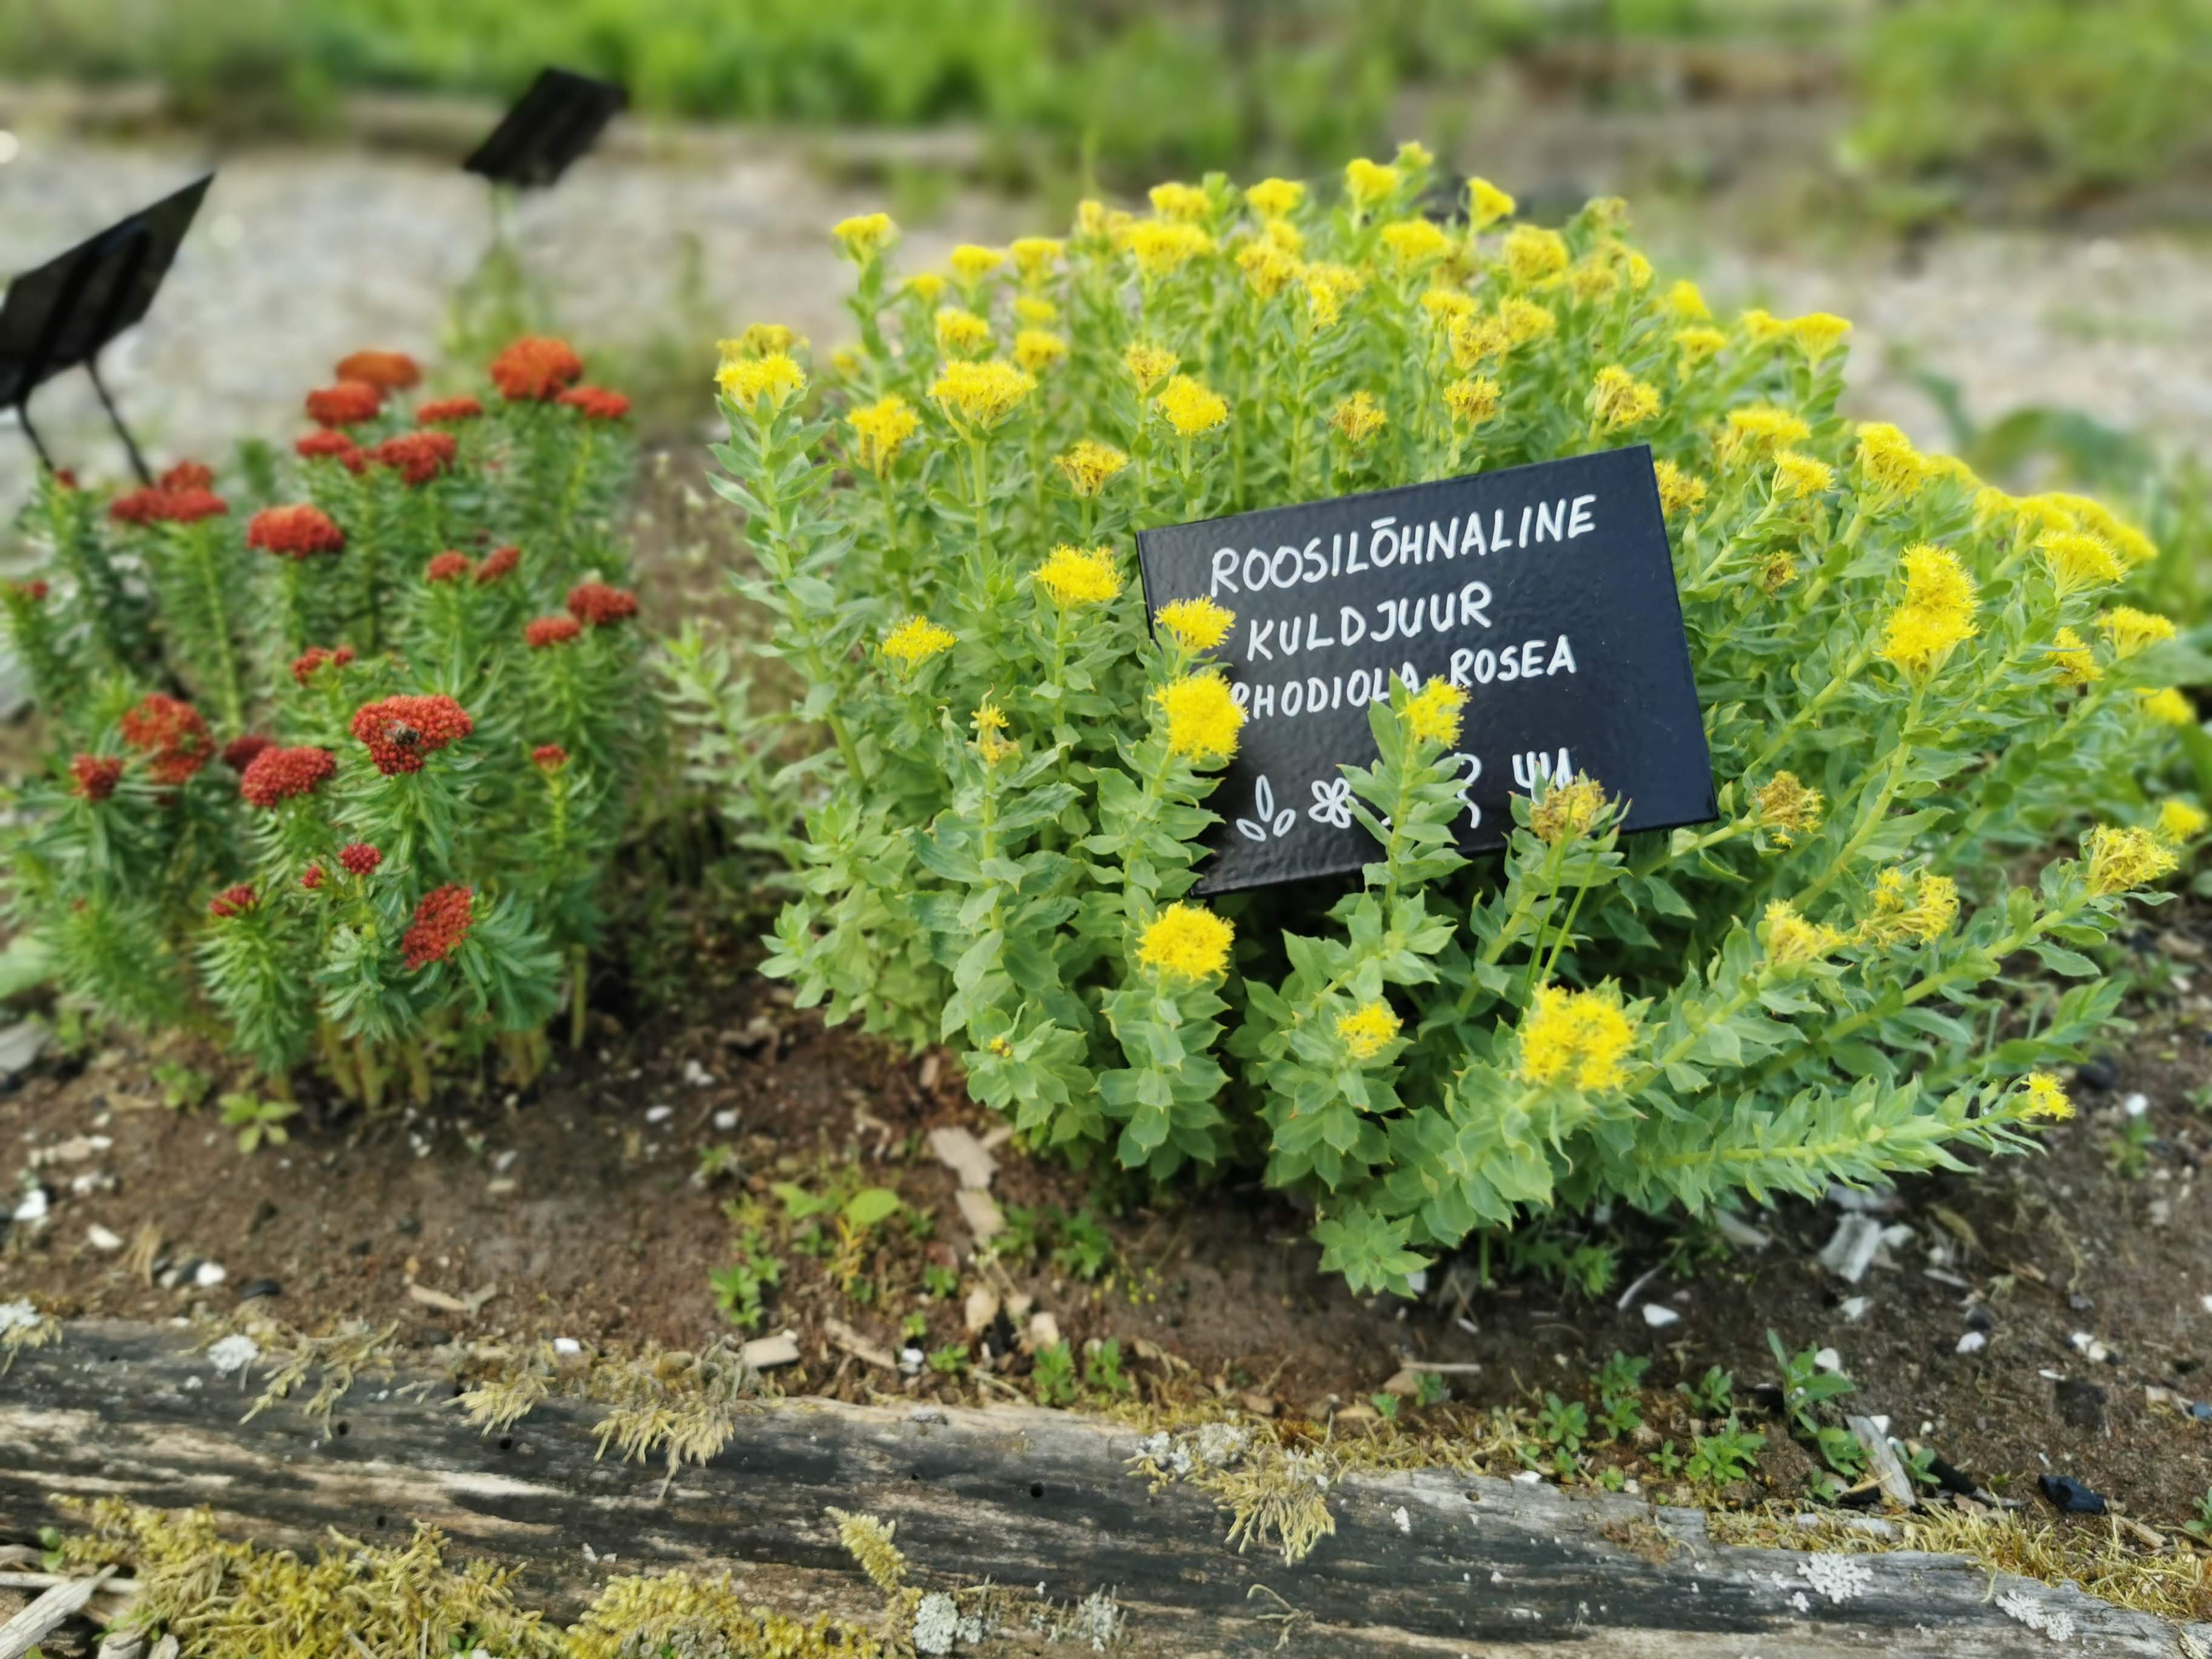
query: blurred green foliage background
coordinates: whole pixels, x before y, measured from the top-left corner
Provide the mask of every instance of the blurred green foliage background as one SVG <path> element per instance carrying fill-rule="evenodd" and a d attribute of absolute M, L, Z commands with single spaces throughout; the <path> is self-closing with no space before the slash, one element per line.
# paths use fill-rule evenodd
<path fill-rule="evenodd" d="M 622 78 L 643 111 L 685 118 L 849 125 L 980 125 L 1006 143 L 1044 150 L 1043 168 L 1087 163 L 1123 182 L 1210 167 L 1312 167 L 1388 141 L 1409 94 L 1472 91 L 1499 64 L 1528 65 L 1593 100 L 1703 95 L 1696 82 L 1655 89 L 1647 58 L 1663 42 L 1767 50 L 1832 72 L 1854 103 L 1848 150 L 1875 178 L 1945 196 L 1982 182 L 2028 180 L 2035 202 L 2058 205 L 2105 191 L 2204 175 L 2212 150 L 2212 0 L 9 0 L 0 7 L 0 64 L 12 78 L 159 79 L 180 116 L 246 125 L 311 128 L 334 88 L 400 88 L 511 95 L 548 61 Z"/>

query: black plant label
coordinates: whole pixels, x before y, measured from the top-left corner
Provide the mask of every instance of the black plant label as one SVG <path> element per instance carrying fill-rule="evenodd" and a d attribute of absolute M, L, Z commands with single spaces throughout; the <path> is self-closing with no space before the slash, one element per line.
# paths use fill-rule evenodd
<path fill-rule="evenodd" d="M 1366 705 L 1388 699 L 1392 680 L 1443 678 L 1468 694 L 1455 762 L 1464 780 L 1458 841 L 1469 853 L 1502 848 L 1513 829 L 1509 799 L 1584 772 L 1628 803 L 1626 828 L 1650 830 L 1709 821 L 1716 815 L 1714 786 L 1650 448 L 1639 447 L 1140 532 L 1138 539 L 1148 615 L 1175 601 L 1206 597 L 1235 613 L 1235 629 L 1217 653 L 1245 718 L 1237 753 L 1207 804 L 1218 814 L 1198 890 L 1212 893 L 1352 872 L 1375 858 L 1376 842 L 1354 820 L 1344 765 L 1370 765 L 1376 757 Z"/>

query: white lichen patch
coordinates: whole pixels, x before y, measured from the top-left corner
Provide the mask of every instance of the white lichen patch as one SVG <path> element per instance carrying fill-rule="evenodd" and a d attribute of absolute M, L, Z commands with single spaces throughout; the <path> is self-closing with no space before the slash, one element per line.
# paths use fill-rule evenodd
<path fill-rule="evenodd" d="M 1809 1556 L 1801 1564 L 1800 1571 L 1814 1590 L 1834 1604 L 1844 1603 L 1872 1589 L 1873 1574 L 1863 1562 L 1844 1554 L 1817 1553 Z"/>
<path fill-rule="evenodd" d="M 951 1653 L 963 1624 L 955 1598 L 942 1592 L 931 1592 L 922 1596 L 914 1615 L 912 1638 L 917 1652 L 935 1656 Z"/>
<path fill-rule="evenodd" d="M 1410 1534 L 1412 1528 L 1411 1518 L 1407 1509 L 1401 1505 L 1393 1510 L 1391 1518 L 1401 1533 Z"/>
<path fill-rule="evenodd" d="M 2054 1643 L 2066 1643 L 2075 1634 L 2076 1626 L 2072 1613 L 2063 1607 L 2042 1604 L 2023 1590 L 2008 1590 L 1997 1598 L 1997 1607 L 2010 1617 Z"/>
<path fill-rule="evenodd" d="M 1093 1652 L 1104 1653 L 1119 1642 L 1123 1633 L 1125 1617 L 1111 1591 L 1096 1591 L 1075 1606 L 1067 1620 L 1052 1632 L 1053 1639 L 1088 1646 Z"/>
<path fill-rule="evenodd" d="M 236 1375 L 260 1358 L 261 1349 L 254 1338 L 242 1334 L 233 1334 L 215 1342 L 207 1349 L 207 1358 L 218 1374 L 224 1376 Z"/>
<path fill-rule="evenodd" d="M 19 1330 L 28 1330 L 41 1323 L 41 1317 L 34 1305 L 27 1298 L 0 1304 L 0 1334 Z"/>

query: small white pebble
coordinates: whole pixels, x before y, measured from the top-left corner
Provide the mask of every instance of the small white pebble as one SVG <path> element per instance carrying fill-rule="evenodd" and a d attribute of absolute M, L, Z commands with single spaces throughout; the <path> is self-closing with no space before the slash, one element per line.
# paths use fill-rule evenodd
<path fill-rule="evenodd" d="M 200 1288 L 211 1288 L 220 1285 L 227 1279 L 227 1271 L 222 1264 L 211 1261 L 203 1261 L 194 1274 L 194 1284 Z"/>
<path fill-rule="evenodd" d="M 1839 1305 L 1839 1311 L 1847 1322 L 1856 1322 L 1864 1317 L 1870 1306 L 1870 1298 L 1862 1296 L 1855 1296 L 1844 1299 Z"/>
<path fill-rule="evenodd" d="M 552 1345 L 555 1353 L 566 1357 L 579 1355 L 582 1352 L 582 1345 L 575 1339 L 565 1336 L 555 1338 Z"/>
<path fill-rule="evenodd" d="M 124 1241 L 110 1230 L 96 1223 L 88 1227 L 88 1242 L 95 1249 L 106 1252 L 114 1252 L 124 1248 Z"/>
<path fill-rule="evenodd" d="M 1680 1316 L 1673 1310 L 1656 1303 L 1644 1303 L 1642 1310 L 1647 1326 L 1655 1328 L 1662 1328 L 1679 1322 Z"/>
<path fill-rule="evenodd" d="M 22 1224 L 35 1224 L 44 1220 L 48 1213 L 48 1200 L 44 1188 L 34 1187 L 28 1189 L 12 1213 L 12 1220 Z"/>
<path fill-rule="evenodd" d="M 1541 1484 L 1543 1478 L 1540 1472 L 1534 1470 L 1525 1470 L 1516 1473 L 1510 1479 L 1516 1484 L 1531 1486 Z"/>
<path fill-rule="evenodd" d="M 1826 1372 L 1838 1373 L 1843 1370 L 1843 1364 L 1838 1351 L 1832 1346 L 1820 1348 L 1814 1355 L 1814 1363 L 1819 1369 Z"/>
<path fill-rule="evenodd" d="M 726 1132 L 734 1129 L 738 1125 L 740 1115 L 734 1109 L 723 1109 L 714 1113 L 713 1121 L 716 1129 Z"/>
<path fill-rule="evenodd" d="M 666 1104 L 649 1107 L 644 1115 L 645 1120 L 647 1123 L 656 1124 L 666 1121 L 673 1116 L 673 1109 Z"/>
<path fill-rule="evenodd" d="M 2147 1113 L 2149 1104 L 2147 1095 L 2141 1092 L 2133 1092 L 2125 1097 L 2122 1103 L 2123 1110 L 2130 1118 L 2140 1118 Z"/>
<path fill-rule="evenodd" d="M 1978 1330 L 1970 1330 L 1960 1337 L 1956 1345 L 1955 1351 L 1961 1355 L 1979 1352 L 1986 1346 L 1987 1340 L 1985 1334 Z"/>

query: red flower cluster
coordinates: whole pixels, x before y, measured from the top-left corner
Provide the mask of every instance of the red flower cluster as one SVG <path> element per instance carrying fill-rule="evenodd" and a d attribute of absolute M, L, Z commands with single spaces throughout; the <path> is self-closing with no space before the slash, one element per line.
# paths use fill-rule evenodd
<path fill-rule="evenodd" d="M 532 650 L 543 649 L 574 640 L 581 634 L 581 624 L 571 617 L 561 616 L 551 616 L 532 619 L 525 627 L 525 639 Z"/>
<path fill-rule="evenodd" d="M 631 404 L 628 397 L 612 391 L 591 386 L 578 386 L 561 393 L 557 401 L 562 404 L 577 409 L 586 418 L 610 422 L 623 419 L 629 413 Z"/>
<path fill-rule="evenodd" d="M 501 351 L 488 367 L 490 377 L 508 401 L 549 401 L 580 379 L 584 369 L 581 361 L 565 341 L 544 337 L 523 337 Z"/>
<path fill-rule="evenodd" d="M 339 862 L 345 870 L 357 877 L 366 877 L 373 873 L 380 865 L 383 854 L 378 848 L 368 843 L 353 842 L 343 847 L 338 854 Z"/>
<path fill-rule="evenodd" d="M 439 584 L 456 581 L 472 569 L 472 562 L 466 555 L 459 551 L 448 550 L 434 556 L 425 567 L 424 580 L 430 584 Z"/>
<path fill-rule="evenodd" d="M 299 878 L 301 886 L 311 890 L 319 890 L 325 878 L 325 872 L 319 862 L 308 865 Z"/>
<path fill-rule="evenodd" d="M 316 554 L 340 552 L 345 545 L 345 534 L 328 515 L 313 505 L 299 504 L 269 507 L 255 514 L 249 525 L 246 545 L 303 562 Z"/>
<path fill-rule="evenodd" d="M 417 425 L 422 426 L 456 423 L 480 417 L 484 411 L 481 402 L 474 397 L 459 396 L 447 398 L 427 401 L 418 405 L 416 411 Z"/>
<path fill-rule="evenodd" d="M 596 581 L 586 581 L 573 588 L 565 599 L 568 611 L 580 623 L 599 628 L 636 616 L 638 602 L 633 592 Z"/>
<path fill-rule="evenodd" d="M 242 883 L 225 890 L 211 899 L 208 907 L 210 915 L 218 919 L 230 918 L 254 908 L 258 901 L 253 886 Z"/>
<path fill-rule="evenodd" d="M 255 757 L 240 780 L 240 794 L 252 805 L 265 809 L 272 808 L 283 799 L 308 794 L 336 774 L 335 758 L 329 751 L 319 747 L 306 746 L 288 748 L 271 747 Z"/>
<path fill-rule="evenodd" d="M 416 431 L 386 439 L 367 453 L 368 459 L 400 471 L 408 487 L 420 487 L 450 469 L 458 453 L 455 439 L 442 432 Z"/>
<path fill-rule="evenodd" d="M 560 744 L 548 744 L 533 748 L 531 758 L 536 767 L 549 773 L 558 770 L 565 765 L 568 758 L 567 751 Z"/>
<path fill-rule="evenodd" d="M 48 598 L 51 590 L 48 583 L 42 579 L 35 579 L 27 582 L 10 582 L 8 586 L 9 591 L 34 603 L 42 603 Z"/>
<path fill-rule="evenodd" d="M 465 939 L 471 923 L 472 889 L 456 884 L 440 887 L 424 896 L 401 940 L 405 967 L 413 971 L 445 958 Z"/>
<path fill-rule="evenodd" d="M 368 349 L 355 351 L 339 361 L 333 371 L 340 381 L 361 382 L 381 391 L 399 391 L 412 388 L 422 380 L 420 367 L 410 356 L 394 350 Z"/>
<path fill-rule="evenodd" d="M 520 549 L 513 545 L 504 545 L 495 550 L 483 560 L 477 568 L 475 579 L 478 585 L 489 585 L 512 573 L 518 568 L 520 557 Z"/>
<path fill-rule="evenodd" d="M 212 758 L 215 746 L 203 716 L 191 705 L 162 694 L 153 692 L 121 716 L 119 726 L 124 739 L 149 757 L 149 770 L 155 781 L 167 785 L 182 785 Z"/>
<path fill-rule="evenodd" d="M 333 648 L 316 646 L 310 647 L 293 662 L 290 671 L 296 682 L 305 687 L 317 671 L 326 665 L 340 670 L 354 662 L 356 654 L 350 647 L 342 646 Z"/>
<path fill-rule="evenodd" d="M 95 803 L 105 801 L 112 796 L 121 778 L 125 765 L 122 758 L 79 752 L 73 757 L 70 765 L 74 779 L 71 793 L 88 801 Z"/>
<path fill-rule="evenodd" d="M 161 489 L 175 491 L 211 489 L 214 480 L 213 469 L 199 463 L 187 460 L 179 462 L 160 475 L 156 483 Z"/>
<path fill-rule="evenodd" d="M 230 741 L 222 750 L 222 758 L 226 765 L 241 775 L 258 755 L 276 746 L 273 739 L 263 734 L 247 732 Z"/>
<path fill-rule="evenodd" d="M 343 380 L 336 385 L 310 392 L 305 401 L 306 413 L 320 426 L 331 429 L 369 422 L 381 411 L 382 394 L 378 387 L 364 381 Z"/>
<path fill-rule="evenodd" d="M 228 513 L 228 502 L 204 487 L 177 487 L 157 486 L 140 488 L 117 498 L 108 507 L 111 519 L 120 523 L 144 525 L 160 522 L 191 523 Z"/>
<path fill-rule="evenodd" d="M 350 728 L 354 736 L 366 745 L 378 769 L 388 775 L 421 772 L 425 755 L 472 734 L 473 720 L 453 698 L 441 695 L 395 696 L 363 705 L 353 716 Z"/>
<path fill-rule="evenodd" d="M 366 466 L 366 458 L 349 436 L 342 431 L 320 429 L 295 440 L 295 448 L 297 454 L 307 459 L 331 459 L 337 460 L 357 475 Z"/>

